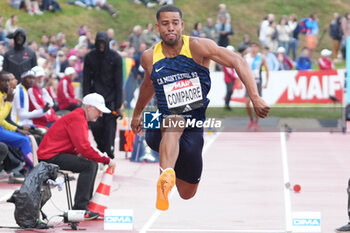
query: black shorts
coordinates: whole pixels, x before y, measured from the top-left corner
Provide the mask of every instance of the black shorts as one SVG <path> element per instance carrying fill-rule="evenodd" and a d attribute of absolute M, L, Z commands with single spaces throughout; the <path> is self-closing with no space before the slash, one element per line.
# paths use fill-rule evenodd
<path fill-rule="evenodd" d="M 178 178 L 192 184 L 196 184 L 199 183 L 201 176 L 203 164 L 202 161 L 202 151 L 204 142 L 203 135 L 203 129 L 199 129 L 185 129 L 180 139 L 180 146 L 179 155 L 174 168 L 177 179 Z M 161 139 L 161 131 L 159 130 L 152 129 L 146 131 L 146 136 L 145 134 L 146 141 L 150 148 L 158 152 L 159 152 L 159 148 Z"/>
<path fill-rule="evenodd" d="M 261 97 L 262 95 L 262 83 L 260 82 L 258 83 L 256 83 L 259 96 Z M 247 90 L 245 93 L 245 97 L 249 97 Z"/>

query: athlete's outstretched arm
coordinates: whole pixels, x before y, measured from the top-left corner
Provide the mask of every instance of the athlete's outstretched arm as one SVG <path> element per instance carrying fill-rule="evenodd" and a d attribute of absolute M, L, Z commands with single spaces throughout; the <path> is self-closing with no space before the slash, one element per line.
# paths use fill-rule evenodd
<path fill-rule="evenodd" d="M 244 84 L 251 99 L 253 103 L 256 113 L 259 117 L 264 118 L 268 115 L 270 108 L 265 102 L 259 95 L 257 89 L 256 83 L 251 70 L 246 62 L 242 57 L 235 53 L 223 47 L 218 46 L 216 43 L 208 39 L 199 38 L 199 39 L 193 41 L 191 45 L 191 51 L 193 51 L 201 57 L 208 58 L 224 66 L 229 67 L 235 68 L 238 75 Z"/>
<path fill-rule="evenodd" d="M 137 133 L 141 131 L 142 119 L 142 111 L 151 100 L 154 94 L 154 91 L 153 84 L 150 78 L 153 66 L 152 61 L 153 50 L 149 50 L 145 51 L 141 58 L 141 64 L 145 71 L 144 78 L 144 79 L 140 87 L 140 90 L 139 97 L 136 104 L 134 111 L 133 116 L 131 123 L 131 127 L 134 133 Z"/>

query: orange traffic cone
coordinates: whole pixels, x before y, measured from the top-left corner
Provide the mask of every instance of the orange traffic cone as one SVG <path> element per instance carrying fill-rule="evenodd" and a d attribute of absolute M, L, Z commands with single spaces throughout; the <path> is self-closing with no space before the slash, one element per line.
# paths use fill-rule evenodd
<path fill-rule="evenodd" d="M 103 176 L 101 181 L 95 193 L 88 206 L 88 210 L 99 213 L 101 217 L 104 217 L 104 211 L 107 207 L 108 201 L 110 195 L 111 187 L 114 172 L 115 171 L 110 168 L 108 168 L 106 172 Z"/>

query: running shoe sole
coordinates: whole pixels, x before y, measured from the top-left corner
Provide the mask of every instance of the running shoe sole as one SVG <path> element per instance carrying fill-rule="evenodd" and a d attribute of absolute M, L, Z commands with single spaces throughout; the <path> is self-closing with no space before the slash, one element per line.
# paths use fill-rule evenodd
<path fill-rule="evenodd" d="M 169 207 L 168 194 L 170 190 L 174 187 L 175 183 L 175 171 L 171 168 L 166 168 L 162 173 L 158 180 L 157 185 L 157 197 L 156 208 L 160 210 L 167 210 Z"/>

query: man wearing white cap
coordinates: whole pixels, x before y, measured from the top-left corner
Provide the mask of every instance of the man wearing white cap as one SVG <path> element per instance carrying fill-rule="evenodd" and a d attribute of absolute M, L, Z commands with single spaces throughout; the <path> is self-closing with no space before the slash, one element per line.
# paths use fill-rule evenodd
<path fill-rule="evenodd" d="M 321 52 L 321 56 L 318 60 L 318 62 L 320 70 L 332 70 L 334 69 L 334 65 L 332 59 L 330 57 L 332 53 L 333 52 L 327 49 L 323 49 Z"/>
<path fill-rule="evenodd" d="M 71 171 L 75 173 L 79 173 L 73 209 L 80 210 L 86 210 L 85 218 L 90 219 L 97 218 L 100 214 L 88 211 L 88 205 L 93 193 L 95 179 L 98 167 L 96 163 L 108 164 L 109 168 L 115 169 L 115 161 L 110 159 L 106 153 L 103 153 L 96 148 L 92 147 L 88 137 L 88 122 L 94 122 L 105 113 L 112 113 L 105 105 L 105 101 L 103 97 L 96 93 L 86 95 L 83 99 L 83 104 L 82 108 L 78 108 L 59 119 L 48 131 L 44 137 L 38 149 L 38 159 L 44 161 L 51 163 L 56 164 L 62 169 Z"/>
<path fill-rule="evenodd" d="M 67 110 L 71 111 L 75 109 L 79 106 L 81 102 L 79 99 L 75 98 L 74 89 L 72 83 L 76 73 L 74 68 L 68 66 L 65 70 L 65 75 L 60 81 L 58 87 L 57 93 L 57 97 L 58 105 L 60 110 Z"/>
<path fill-rule="evenodd" d="M 46 127 L 50 127 L 58 118 L 58 117 L 55 113 L 54 108 L 53 110 L 54 103 L 51 97 L 48 92 L 45 88 L 43 88 L 45 74 L 43 68 L 38 66 L 32 67 L 32 71 L 34 71 L 35 79 L 34 85 L 28 90 L 30 106 L 30 110 L 32 111 L 36 109 L 42 109 L 47 103 L 50 108 L 46 113 L 44 116 L 40 117 L 33 118 L 33 123 L 38 126 Z"/>
<path fill-rule="evenodd" d="M 30 70 L 25 72 L 21 75 L 21 82 L 16 88 L 14 99 L 12 106 L 11 116 L 11 120 L 15 123 L 20 126 L 33 126 L 33 118 L 40 117 L 44 116 L 50 108 L 48 104 L 44 105 L 42 108 L 30 111 L 29 104 L 29 100 L 28 91 L 34 84 L 35 79 L 35 75 L 34 71 Z"/>

